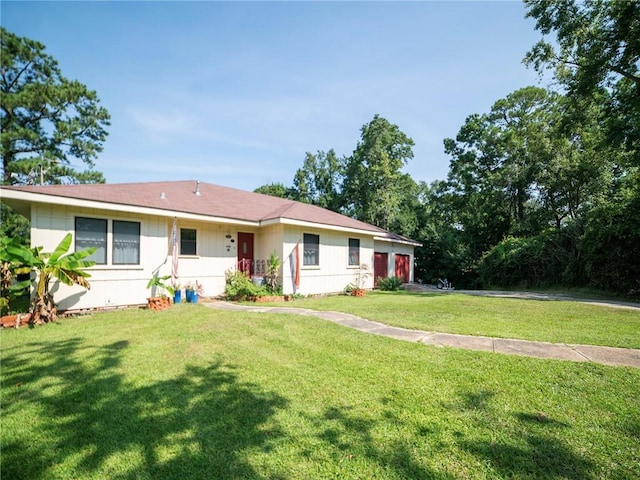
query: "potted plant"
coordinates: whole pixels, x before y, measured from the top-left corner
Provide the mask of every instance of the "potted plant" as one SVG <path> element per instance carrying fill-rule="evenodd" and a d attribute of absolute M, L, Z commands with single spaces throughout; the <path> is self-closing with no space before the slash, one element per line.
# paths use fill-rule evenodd
<path fill-rule="evenodd" d="M 366 280 L 369 276 L 368 266 L 365 264 L 360 264 L 357 271 L 355 275 L 355 284 L 349 289 L 351 296 L 364 297 L 366 294 L 365 286 Z"/>
<path fill-rule="evenodd" d="M 194 289 L 194 285 L 190 282 L 189 282 L 185 284 L 185 301 L 188 303 L 193 303 Z"/>
<path fill-rule="evenodd" d="M 174 292 L 173 297 L 174 304 L 180 304 L 182 300 L 182 288 L 180 284 L 176 282 L 177 283 L 172 283 L 172 285 L 171 286 Z"/>
<path fill-rule="evenodd" d="M 151 289 L 152 296 L 148 298 L 148 305 L 151 310 L 163 310 L 171 306 L 170 299 L 167 295 L 167 293 L 172 296 L 175 294 L 174 289 L 170 286 L 164 283 L 164 282 L 171 277 L 169 275 L 160 277 L 156 274 L 148 281 L 147 288 Z"/>
<path fill-rule="evenodd" d="M 270 293 L 274 294 L 278 292 L 279 282 L 278 275 L 281 264 L 281 262 L 274 249 L 274 251 L 270 254 L 266 267 L 267 272 L 265 278 L 266 286 Z"/>
<path fill-rule="evenodd" d="M 199 297 L 204 295 L 203 287 L 197 280 L 194 285 L 190 283 L 186 285 L 185 290 L 185 295 L 187 303 L 198 303 Z"/>

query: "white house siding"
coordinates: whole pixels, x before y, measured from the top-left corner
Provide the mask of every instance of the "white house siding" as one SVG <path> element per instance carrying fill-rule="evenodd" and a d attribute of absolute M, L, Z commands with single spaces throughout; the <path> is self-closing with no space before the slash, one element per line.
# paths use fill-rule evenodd
<path fill-rule="evenodd" d="M 60 206 L 36 204 L 32 207 L 32 246 L 42 246 L 45 252 L 51 252 L 68 232 L 75 233 L 75 216 L 107 219 L 107 264 L 89 268 L 91 290 L 59 284 L 53 284 L 54 298 L 60 310 L 96 308 L 144 304 L 151 293 L 145 286 L 156 271 L 159 276 L 171 275 L 170 241 L 173 218 Z M 179 280 L 181 284 L 198 281 L 203 287 L 205 294 L 213 296 L 224 292 L 225 270 L 236 268 L 236 243 L 226 238 L 227 233 L 236 239 L 238 227 L 234 226 L 178 219 L 177 228 L 194 228 L 197 233 L 197 256 L 179 256 Z M 112 220 L 140 221 L 140 265 L 111 265 Z M 245 227 L 240 231 L 248 231 Z"/>
<path fill-rule="evenodd" d="M 178 218 L 177 228 L 191 228 L 197 231 L 197 255 L 179 257 L 179 280 L 181 284 L 199 282 L 207 296 L 216 296 L 224 293 L 225 271 L 236 268 L 238 231 L 254 233 L 254 259 L 267 259 L 273 250 L 282 260 L 280 278 L 284 293 L 318 294 L 339 292 L 356 280 L 358 266 L 348 266 L 348 238 L 360 239 L 360 264 L 367 264 L 369 275 L 364 283 L 365 288 L 373 288 L 373 251 L 389 253 L 389 276 L 394 275 L 395 253 L 410 255 L 411 278 L 413 279 L 413 246 L 374 240 L 372 235 L 281 224 L 275 224 L 258 228 Z M 75 233 L 75 216 L 107 219 L 107 264 L 90 267 L 90 290 L 58 284 L 53 285 L 54 298 L 61 310 L 109 307 L 144 304 L 151 293 L 145 286 L 156 271 L 159 276 L 169 275 L 171 271 L 170 241 L 173 218 L 126 212 L 44 204 L 32 204 L 32 246 L 42 246 L 45 252 L 51 252 L 68 232 Z M 112 220 L 140 221 L 140 265 L 113 266 L 111 262 Z M 304 232 L 319 235 L 320 245 L 320 266 L 303 266 L 303 238 Z M 300 287 L 294 290 L 291 256 L 298 241 L 300 245 Z"/>
<path fill-rule="evenodd" d="M 52 288 L 55 300 L 60 310 L 116 306 L 145 303 L 149 293 L 146 286 L 153 270 L 163 263 L 166 257 L 167 247 L 166 226 L 168 220 L 155 217 L 134 215 L 123 212 L 118 213 L 89 209 L 39 204 L 34 204 L 32 208 L 32 219 L 31 242 L 32 246 L 42 246 L 45 252 L 51 252 L 68 232 L 75 234 L 75 217 L 85 217 L 107 219 L 107 264 L 91 267 L 88 271 L 91 275 L 89 282 L 91 286 L 89 291 L 76 286 L 72 287 L 56 283 Z M 140 265 L 113 266 L 111 262 L 112 228 L 111 220 L 140 221 Z"/>
<path fill-rule="evenodd" d="M 395 254 L 407 255 L 409 256 L 410 276 L 410 282 L 413 282 L 414 278 L 414 248 L 412 245 L 408 245 L 401 243 L 382 241 L 375 241 L 375 252 L 387 253 L 388 257 L 387 274 L 388 277 L 395 276 Z"/>
<path fill-rule="evenodd" d="M 276 255 L 282 260 L 284 256 L 282 245 L 283 225 L 273 225 L 260 228 L 259 232 L 254 235 L 254 260 L 268 260 L 271 253 L 275 251 Z M 280 272 L 280 282 L 282 279 L 282 275 Z"/>
<path fill-rule="evenodd" d="M 235 268 L 237 252 L 237 227 L 228 225 L 189 221 L 178 219 L 177 229 L 187 228 L 196 230 L 196 256 L 179 255 L 179 282 L 183 287 L 188 283 L 193 284 L 197 282 L 202 285 L 205 295 L 210 296 L 218 295 L 224 291 L 225 279 L 225 271 Z M 167 256 L 167 265 L 161 270 L 161 275 L 167 275 L 171 273 L 171 257 Z M 170 239 L 173 219 L 167 219 L 167 239 Z M 230 238 L 225 237 L 230 234 Z"/>
<path fill-rule="evenodd" d="M 361 234 L 309 228 L 288 227 L 284 230 L 283 253 L 283 293 L 288 294 L 293 293 L 310 294 L 333 293 L 343 291 L 348 284 L 355 282 L 358 266 L 348 266 L 348 238 L 356 238 L 360 240 L 360 264 L 367 264 L 369 271 L 369 275 L 365 281 L 365 288 L 373 288 L 373 238 Z M 303 237 L 304 233 L 319 235 L 320 248 L 319 259 L 319 266 L 303 266 Z M 294 287 L 292 257 L 295 247 L 299 242 L 300 280 L 300 285 L 296 292 Z"/>

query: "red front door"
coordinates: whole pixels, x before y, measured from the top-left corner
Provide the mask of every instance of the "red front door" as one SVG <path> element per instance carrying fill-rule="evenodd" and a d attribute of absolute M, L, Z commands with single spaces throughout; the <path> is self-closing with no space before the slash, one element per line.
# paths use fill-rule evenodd
<path fill-rule="evenodd" d="M 410 274 L 409 255 L 399 254 L 395 254 L 395 276 L 403 280 L 404 283 L 408 283 Z"/>
<path fill-rule="evenodd" d="M 250 233 L 238 232 L 238 249 L 237 254 L 238 270 L 249 275 L 253 275 L 254 246 L 254 234 Z"/>
<path fill-rule="evenodd" d="M 374 288 L 377 284 L 378 278 L 388 278 L 388 254 L 386 253 L 374 252 Z"/>

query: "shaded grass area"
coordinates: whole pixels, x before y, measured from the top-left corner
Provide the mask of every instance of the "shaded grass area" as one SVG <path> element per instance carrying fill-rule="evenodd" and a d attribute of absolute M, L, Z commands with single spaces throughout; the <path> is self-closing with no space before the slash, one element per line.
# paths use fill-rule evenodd
<path fill-rule="evenodd" d="M 337 311 L 349 313 L 368 319 L 404 328 L 437 332 L 520 339 L 558 343 L 595 345 L 629 348 L 640 348 L 640 311 L 601 306 L 568 301 L 485 297 L 452 293 L 373 292 L 360 299 L 344 295 L 305 299 L 274 304 L 328 311 Z"/>
<path fill-rule="evenodd" d="M 111 312 L 31 329 L 2 331 L 2 428 L 0 433 L 3 478 L 28 479 L 166 478 L 283 479 L 335 478 L 346 479 L 563 478 L 567 479 L 638 478 L 640 474 L 640 370 L 438 348 L 369 335 L 310 317 L 224 312 L 197 305 L 180 305 L 163 312 L 135 311 Z"/>

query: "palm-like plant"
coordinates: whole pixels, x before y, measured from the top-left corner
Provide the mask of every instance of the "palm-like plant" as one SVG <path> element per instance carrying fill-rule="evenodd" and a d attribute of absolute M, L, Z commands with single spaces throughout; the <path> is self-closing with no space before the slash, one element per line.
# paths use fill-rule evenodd
<path fill-rule="evenodd" d="M 265 277 L 267 287 L 271 293 L 276 293 L 279 286 L 278 275 L 281 262 L 275 251 L 273 251 L 267 261 L 267 273 Z"/>
<path fill-rule="evenodd" d="M 89 290 L 90 286 L 87 279 L 91 275 L 83 270 L 96 264 L 92 260 L 83 260 L 97 250 L 93 247 L 67 254 L 72 242 L 72 236 L 69 232 L 52 253 L 42 253 L 42 247 L 37 247 L 30 250 L 31 256 L 27 260 L 32 268 L 36 269 L 38 273 L 36 287 L 34 291 L 30 306 L 31 324 L 51 322 L 57 320 L 57 309 L 52 296 L 49 290 L 50 282 L 54 278 L 69 286 L 76 284 Z"/>
<path fill-rule="evenodd" d="M 17 237 L 11 239 L 4 237 L 0 239 L 0 288 L 2 292 L 0 299 L 0 312 L 10 311 L 10 302 L 13 297 L 20 294 L 30 286 L 30 280 L 26 280 L 21 282 L 15 282 L 15 277 L 21 274 L 26 274 L 31 271 L 31 267 L 25 264 L 31 257 L 31 251 L 26 246 L 22 245 L 20 239 Z"/>

